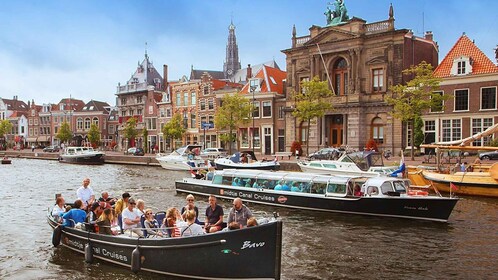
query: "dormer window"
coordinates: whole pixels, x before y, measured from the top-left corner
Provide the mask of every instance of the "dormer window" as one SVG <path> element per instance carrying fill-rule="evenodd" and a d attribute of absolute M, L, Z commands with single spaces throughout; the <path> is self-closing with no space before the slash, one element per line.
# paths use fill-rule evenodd
<path fill-rule="evenodd" d="M 466 56 L 461 56 L 454 59 L 452 68 L 451 69 L 451 75 L 467 75 L 471 73 L 472 73 L 472 60 L 470 57 Z"/>
<path fill-rule="evenodd" d="M 260 84 L 260 79 L 251 79 L 249 82 L 249 87 L 250 85 L 249 91 L 252 92 L 259 92 L 261 91 Z"/>

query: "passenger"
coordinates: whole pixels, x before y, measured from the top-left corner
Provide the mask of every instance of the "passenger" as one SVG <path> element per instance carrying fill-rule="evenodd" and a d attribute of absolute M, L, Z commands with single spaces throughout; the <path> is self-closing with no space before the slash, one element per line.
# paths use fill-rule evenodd
<path fill-rule="evenodd" d="M 282 183 L 282 181 L 280 181 L 276 184 L 278 185 L 275 185 L 274 190 L 279 191 L 283 190 Z"/>
<path fill-rule="evenodd" d="M 99 202 L 95 202 L 90 206 L 90 210 L 88 213 L 86 218 L 86 222 L 92 226 L 89 225 L 89 228 L 92 232 L 94 229 L 93 225 L 96 222 L 102 213 L 102 209 Z"/>
<path fill-rule="evenodd" d="M 158 221 L 155 218 L 151 209 L 147 209 L 145 212 L 145 218 L 144 225 L 149 237 L 163 237 L 163 232 L 160 230 Z"/>
<path fill-rule="evenodd" d="M 185 221 L 186 219 L 186 215 L 188 210 L 194 210 L 196 214 L 196 216 L 197 218 L 198 216 L 199 211 L 197 207 L 196 205 L 195 207 L 195 199 L 193 195 L 192 194 L 188 194 L 186 198 L 187 203 L 185 207 L 184 205 L 181 210 L 181 215 L 183 220 Z M 200 224 L 200 221 L 196 218 L 196 222 L 198 224 Z"/>
<path fill-rule="evenodd" d="M 74 203 L 74 208 L 73 208 L 61 216 L 64 220 L 63 226 L 71 227 L 75 227 L 76 224 L 80 223 L 84 223 L 86 218 L 86 212 L 81 209 L 85 208 L 84 204 L 83 203 L 80 199 L 77 199 Z"/>
<path fill-rule="evenodd" d="M 303 191 L 299 188 L 298 183 L 299 182 L 294 182 L 291 188 L 291 191 L 294 192 L 300 192 Z"/>
<path fill-rule="evenodd" d="M 238 186 L 239 182 L 239 178 L 234 178 L 231 185 L 234 186 Z"/>
<path fill-rule="evenodd" d="M 179 223 L 181 220 L 181 216 L 182 215 L 178 216 L 179 211 L 176 208 L 172 207 L 174 208 L 169 208 L 166 212 L 166 216 L 163 223 L 165 226 L 170 237 L 180 237 L 180 234 Z"/>
<path fill-rule="evenodd" d="M 204 230 L 200 225 L 195 222 L 197 220 L 196 216 L 196 212 L 193 210 L 187 210 L 186 213 L 186 218 L 187 224 L 181 227 L 180 232 L 180 236 L 184 237 L 189 236 L 193 236 L 205 234 Z"/>
<path fill-rule="evenodd" d="M 253 217 L 252 213 L 248 207 L 243 204 L 241 199 L 239 198 L 235 198 L 233 202 L 233 207 L 230 211 L 228 217 L 228 225 L 232 222 L 237 222 L 241 227 L 245 227 L 247 224 L 247 219 Z"/>
<path fill-rule="evenodd" d="M 124 209 L 128 207 L 128 203 L 129 199 L 131 196 L 128 192 L 126 192 L 122 194 L 122 198 L 118 200 L 115 204 L 115 213 L 116 217 L 120 215 Z"/>
<path fill-rule="evenodd" d="M 467 162 L 463 162 L 460 167 L 460 171 L 462 172 L 466 172 L 467 170 Z"/>
<path fill-rule="evenodd" d="M 62 196 L 58 196 L 56 200 L 56 203 L 51 213 L 53 217 L 54 217 L 57 219 L 62 220 L 62 215 L 66 212 L 65 205 L 65 201 L 63 197 Z"/>
<path fill-rule="evenodd" d="M 129 233 L 130 235 L 131 236 L 136 235 L 140 237 L 144 237 L 143 234 L 142 230 L 140 228 L 140 221 L 141 215 L 135 207 L 136 203 L 133 198 L 129 199 L 127 208 L 124 209 L 122 213 L 122 219 L 123 229 L 125 233 Z"/>
<path fill-rule="evenodd" d="M 232 222 L 228 224 L 228 230 L 237 230 L 242 228 L 242 227 L 239 223 L 235 222 Z"/>
<path fill-rule="evenodd" d="M 243 185 L 247 188 L 248 188 L 252 187 L 252 183 L 251 179 L 247 179 L 245 185 Z"/>
<path fill-rule="evenodd" d="M 205 229 L 207 233 L 213 233 L 218 231 L 221 230 L 221 225 L 222 227 L 224 213 L 223 208 L 219 205 L 217 204 L 217 200 L 215 196 L 211 194 L 208 200 L 209 201 L 209 205 L 206 209 L 205 213 L 206 217 L 205 225 Z"/>
<path fill-rule="evenodd" d="M 262 188 L 262 186 L 258 184 L 257 180 L 256 179 L 252 185 L 252 188 Z"/>
<path fill-rule="evenodd" d="M 363 193 L 361 192 L 361 188 L 359 184 L 356 183 L 354 187 L 354 196 L 363 196 Z"/>
<path fill-rule="evenodd" d="M 140 214 L 141 216 L 145 214 L 145 204 L 143 200 L 141 199 L 139 199 L 136 201 L 137 205 L 136 203 L 136 208 Z"/>
<path fill-rule="evenodd" d="M 77 198 L 81 200 L 83 203 L 85 207 L 87 207 L 95 202 L 95 196 L 93 190 L 89 185 L 90 183 L 90 179 L 86 177 L 83 181 L 83 185 L 77 190 Z"/>
<path fill-rule="evenodd" d="M 252 217 L 248 219 L 247 222 L 247 227 L 259 226 L 258 225 L 258 224 L 257 220 L 253 217 Z"/>
<path fill-rule="evenodd" d="M 111 226 L 112 228 L 112 222 L 114 219 L 111 208 L 106 208 L 102 213 L 97 222 L 97 224 L 99 227 L 99 234 L 116 235 L 117 233 L 116 231 L 112 231 Z"/>
<path fill-rule="evenodd" d="M 116 203 L 116 199 L 114 198 L 109 197 L 109 196 L 108 192 L 104 191 L 105 192 L 102 192 L 101 196 L 98 201 L 103 205 L 101 205 L 104 209 L 106 208 L 110 208 Z"/>
<path fill-rule="evenodd" d="M 241 157 L 241 163 L 248 163 L 249 161 L 247 156 L 244 152 Z"/>
<path fill-rule="evenodd" d="M 282 190 L 285 191 L 291 191 L 291 188 L 289 187 L 288 183 L 284 181 L 282 185 Z"/>

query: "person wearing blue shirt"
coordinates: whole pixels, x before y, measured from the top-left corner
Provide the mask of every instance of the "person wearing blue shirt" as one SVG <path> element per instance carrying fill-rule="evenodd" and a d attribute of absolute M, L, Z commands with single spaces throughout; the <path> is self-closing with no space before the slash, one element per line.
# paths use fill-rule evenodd
<path fill-rule="evenodd" d="M 280 180 L 274 188 L 274 190 L 280 191 L 281 189 L 282 191 L 282 187 L 281 183 L 282 183 Z"/>
<path fill-rule="evenodd" d="M 76 200 L 74 204 L 74 208 L 73 208 L 63 215 L 62 217 L 64 220 L 63 226 L 69 227 L 73 227 L 78 223 L 84 223 L 86 219 L 86 214 L 85 210 L 80 209 L 84 207 L 84 205 L 82 201 L 78 199 L 79 200 Z"/>
<path fill-rule="evenodd" d="M 291 191 L 291 188 L 289 186 L 290 182 L 285 182 L 285 180 L 282 184 L 282 190 L 285 191 Z"/>

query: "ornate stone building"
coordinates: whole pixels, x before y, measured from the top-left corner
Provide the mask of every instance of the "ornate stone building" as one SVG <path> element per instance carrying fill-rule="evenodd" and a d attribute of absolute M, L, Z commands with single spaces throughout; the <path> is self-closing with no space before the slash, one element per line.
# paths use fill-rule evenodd
<path fill-rule="evenodd" d="M 226 48 L 226 59 L 224 64 L 223 71 L 225 75 L 225 79 L 230 79 L 233 77 L 237 70 L 241 69 L 241 64 L 239 59 L 237 41 L 236 43 L 235 26 L 232 21 L 229 27 L 229 31 L 228 42 Z"/>
<path fill-rule="evenodd" d="M 305 142 L 306 124 L 293 117 L 291 113 L 294 106 L 291 92 L 300 90 L 300 82 L 318 76 L 322 81 L 327 81 L 334 94 L 331 100 L 334 108 L 313 124 L 310 131 L 310 151 L 327 146 L 347 146 L 354 149 L 363 149 L 369 139 L 375 139 L 380 149 L 398 151 L 407 146 L 406 129 L 400 121 L 393 119 L 390 115 L 391 108 L 385 101 L 385 97 L 390 94 L 389 86 L 405 83 L 410 78 L 402 75 L 403 70 L 424 61 L 436 66 L 438 62 L 438 46 L 433 40 L 431 31 L 425 34 L 425 38 L 417 37 L 409 29 L 394 29 L 394 11 L 391 5 L 387 20 L 371 23 L 359 18 L 345 19 L 335 25 L 328 18 L 326 27 L 311 26 L 309 35 L 297 37 L 295 26 L 293 30 L 291 48 L 282 51 L 286 56 L 287 69 L 286 138 L 287 151 L 294 140 Z"/>

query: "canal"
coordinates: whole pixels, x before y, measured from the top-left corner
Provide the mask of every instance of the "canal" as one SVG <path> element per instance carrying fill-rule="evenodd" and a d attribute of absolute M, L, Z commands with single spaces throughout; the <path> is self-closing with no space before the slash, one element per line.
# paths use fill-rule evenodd
<path fill-rule="evenodd" d="M 284 223 L 282 262 L 282 279 L 490 279 L 498 276 L 498 199 L 466 197 L 458 203 L 448 223 L 441 223 L 337 214 L 322 213 L 276 208 L 252 204 L 248 205 L 258 217 L 271 215 L 272 211 L 278 211 Z M 76 190 L 86 176 L 92 180 L 91 186 L 97 194 L 105 190 L 113 196 L 119 196 L 127 190 L 133 197 L 145 200 L 147 209 L 164 210 L 169 207 L 181 207 L 184 203 L 184 195 L 175 195 L 174 181 L 188 175 L 187 173 L 169 171 L 156 167 L 129 166 L 108 164 L 101 166 L 78 166 L 43 160 L 13 159 L 13 165 L 0 165 L 0 204 L 2 240 L 0 244 L 0 279 L 166 279 L 161 276 L 145 273 L 134 274 L 127 269 L 101 262 L 86 264 L 83 256 L 65 248 L 54 248 L 51 244 L 51 230 L 45 219 L 46 209 L 54 203 L 55 194 L 60 193 L 69 201 L 75 200 Z M 197 204 L 202 214 L 207 204 L 207 198 L 197 197 Z M 231 205 L 230 201 L 220 201 L 226 213 Z"/>

